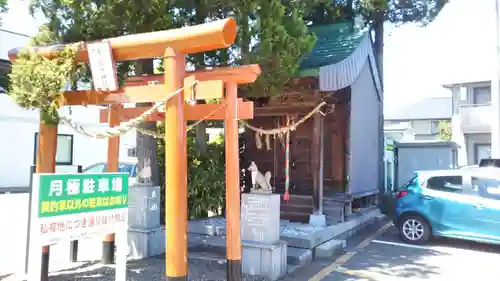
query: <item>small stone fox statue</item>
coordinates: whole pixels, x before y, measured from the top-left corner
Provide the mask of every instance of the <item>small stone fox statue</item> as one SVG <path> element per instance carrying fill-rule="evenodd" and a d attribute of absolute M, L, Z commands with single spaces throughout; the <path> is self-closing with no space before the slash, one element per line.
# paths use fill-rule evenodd
<path fill-rule="evenodd" d="M 251 173 L 252 185 L 254 187 L 252 187 L 250 192 L 257 193 L 263 193 L 270 194 L 273 192 L 273 188 L 272 188 L 270 183 L 271 177 L 271 172 L 267 171 L 264 176 L 258 169 L 257 166 L 253 160 L 248 168 L 248 169 Z"/>

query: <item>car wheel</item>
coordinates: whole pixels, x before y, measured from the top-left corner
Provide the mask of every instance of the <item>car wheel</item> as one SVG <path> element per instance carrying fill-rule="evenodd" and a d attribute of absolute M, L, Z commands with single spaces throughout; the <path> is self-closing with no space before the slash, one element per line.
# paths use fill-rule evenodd
<path fill-rule="evenodd" d="M 419 216 L 413 215 L 409 215 L 402 218 L 399 224 L 399 232 L 401 237 L 405 242 L 413 244 L 421 244 L 429 240 L 431 236 L 431 229 L 429 225 L 425 219 Z"/>

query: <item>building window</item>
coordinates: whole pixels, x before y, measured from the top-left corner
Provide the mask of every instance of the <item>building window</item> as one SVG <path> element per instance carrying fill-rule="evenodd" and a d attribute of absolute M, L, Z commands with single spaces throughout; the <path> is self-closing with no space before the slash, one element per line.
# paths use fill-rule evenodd
<path fill-rule="evenodd" d="M 0 59 L 0 94 L 6 94 L 9 82 L 8 74 L 10 73 L 11 69 L 11 63 L 8 61 Z"/>
<path fill-rule="evenodd" d="M 62 134 L 58 134 L 57 139 L 56 163 L 56 165 L 73 165 L 73 135 Z M 36 165 L 36 161 L 38 144 L 38 132 L 35 133 L 34 158 L 34 165 Z"/>
<path fill-rule="evenodd" d="M 466 102 L 467 100 L 467 87 L 460 87 L 460 100 Z"/>
<path fill-rule="evenodd" d="M 435 133 L 433 130 L 433 125 L 431 120 L 415 120 L 411 121 L 411 126 L 414 131 L 416 135 L 431 135 Z"/>
<path fill-rule="evenodd" d="M 489 104 L 491 101 L 491 88 L 488 86 L 484 86 L 482 87 L 474 87 L 472 88 L 472 92 L 473 104 L 481 105 L 485 104 Z"/>
<path fill-rule="evenodd" d="M 438 134 L 439 132 L 439 122 L 441 121 L 437 120 L 432 120 L 430 126 L 431 124 L 431 134 Z"/>
<path fill-rule="evenodd" d="M 127 156 L 130 157 L 137 157 L 137 152 L 136 148 L 129 148 L 127 151 Z"/>
<path fill-rule="evenodd" d="M 474 146 L 474 152 L 475 160 L 474 158 L 475 164 L 479 164 L 480 160 L 483 159 L 487 158 L 491 158 L 491 144 L 489 143 L 479 143 L 481 144 L 476 143 Z"/>

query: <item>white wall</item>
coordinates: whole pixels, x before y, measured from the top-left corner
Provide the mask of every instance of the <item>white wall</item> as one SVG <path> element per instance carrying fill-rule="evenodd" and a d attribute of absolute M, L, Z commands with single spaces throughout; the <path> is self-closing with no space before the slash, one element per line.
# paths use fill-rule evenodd
<path fill-rule="evenodd" d="M 400 187 L 413 175 L 415 171 L 422 170 L 429 170 L 452 169 L 456 166 L 453 160 L 453 149 L 448 146 L 434 146 L 416 145 L 414 146 L 402 146 L 397 148 L 398 159 L 397 176 L 397 186 Z"/>
<path fill-rule="evenodd" d="M 8 52 L 9 50 L 17 47 L 26 46 L 28 43 L 30 39 L 28 36 L 0 29 L 0 59 L 7 60 L 8 60 Z"/>
<path fill-rule="evenodd" d="M 480 133 L 464 133 L 462 129 L 460 110 L 461 105 L 468 105 L 473 104 L 473 87 L 482 87 L 489 86 L 490 82 L 478 82 L 476 83 L 470 83 L 462 85 L 455 85 L 448 90 L 452 93 L 453 114 L 452 119 L 452 140 L 460 146 L 458 149 L 458 164 L 459 166 L 476 164 L 474 162 L 475 158 L 474 143 L 490 143 L 491 141 L 490 132 Z M 478 124 L 483 123 L 478 120 Z"/>
<path fill-rule="evenodd" d="M 467 160 L 467 164 L 470 165 L 479 164 L 475 162 L 476 156 L 476 152 L 475 145 L 478 144 L 491 144 L 491 134 L 489 133 L 485 133 L 479 134 L 464 134 L 466 146 Z"/>
<path fill-rule="evenodd" d="M 0 95 L 0 144 L 0 187 L 10 187 L 27 186 L 29 183 L 29 167 L 33 165 L 34 157 L 34 148 L 35 134 L 39 128 L 38 112 L 24 110 L 16 105 L 7 95 Z M 73 165 L 81 165 L 86 166 L 98 162 L 105 162 L 107 155 L 107 139 L 100 140 L 92 139 L 74 132 L 70 127 L 63 125 L 59 125 L 58 134 L 68 134 L 73 135 Z M 85 127 L 96 130 L 101 130 L 107 126 L 98 124 L 99 108 L 95 106 L 90 107 L 77 106 L 79 107 L 71 107 L 72 115 L 77 122 L 85 124 Z M 121 137 L 120 148 L 120 159 L 124 160 L 127 159 L 127 148 L 135 147 L 135 131 L 132 131 Z M 61 114 L 69 115 L 68 107 L 61 110 Z"/>
<path fill-rule="evenodd" d="M 349 125 L 350 145 L 349 178 L 349 192 L 353 194 L 373 191 L 377 191 L 379 187 L 379 181 L 378 181 L 381 165 L 379 157 L 379 151 L 381 147 L 381 141 L 379 135 L 379 118 L 380 110 L 378 98 L 370 66 L 367 60 L 358 77 L 351 86 L 351 113 Z"/>

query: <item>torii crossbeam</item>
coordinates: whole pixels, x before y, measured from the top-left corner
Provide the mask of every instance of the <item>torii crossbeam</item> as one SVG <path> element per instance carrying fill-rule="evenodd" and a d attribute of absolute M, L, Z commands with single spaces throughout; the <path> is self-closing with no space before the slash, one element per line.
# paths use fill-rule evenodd
<path fill-rule="evenodd" d="M 150 121 L 164 120 L 166 124 L 165 134 L 166 150 L 166 201 L 166 272 L 167 280 L 187 280 L 187 177 L 186 120 L 199 120 L 203 114 L 209 112 L 219 105 L 206 104 L 202 105 L 187 105 L 186 99 L 223 99 L 225 106 L 209 118 L 225 121 L 226 192 L 227 280 L 241 281 L 240 195 L 239 180 L 238 119 L 253 119 L 253 104 L 237 99 L 237 84 L 253 83 L 260 73 L 259 65 L 255 65 L 190 72 L 185 71 L 185 54 L 209 51 L 228 47 L 234 42 L 236 35 L 236 23 L 234 19 L 229 18 L 210 23 L 178 29 L 125 36 L 107 39 L 111 47 L 113 56 L 116 61 L 144 59 L 163 56 L 165 72 L 163 76 L 143 77 L 130 79 L 124 88 L 114 92 L 74 91 L 64 93 L 64 105 L 111 104 L 109 112 L 101 112 L 100 120 L 114 126 L 118 125 L 121 121 L 136 117 L 146 108 L 121 108 L 120 104 L 132 102 L 157 102 L 163 100 L 165 96 L 180 89 L 190 81 L 199 80 L 194 93 L 186 93 L 172 97 L 166 102 L 165 113 L 157 112 L 150 117 Z M 54 173 L 57 138 L 57 127 L 48 127 L 40 122 L 39 143 L 37 154 L 37 173 Z M 57 51 L 68 46 L 77 50 L 76 60 L 80 62 L 88 61 L 89 57 L 86 43 L 33 48 L 28 50 L 52 59 Z M 115 172 L 118 167 L 119 137 L 111 137 L 108 141 L 108 172 Z M 42 257 L 42 280 L 47 281 L 49 248 L 45 246 Z M 9 51 L 10 60 L 15 60 L 21 48 Z"/>

